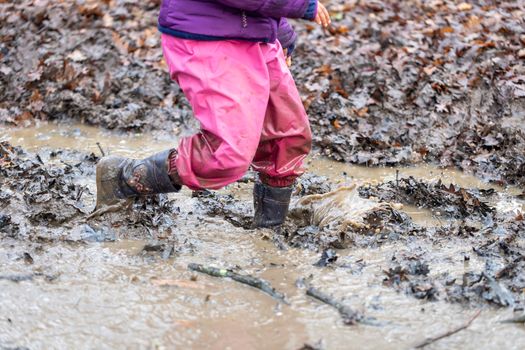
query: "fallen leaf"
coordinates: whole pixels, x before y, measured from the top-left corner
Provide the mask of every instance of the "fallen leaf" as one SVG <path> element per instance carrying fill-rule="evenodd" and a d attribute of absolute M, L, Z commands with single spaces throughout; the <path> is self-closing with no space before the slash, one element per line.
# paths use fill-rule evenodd
<path fill-rule="evenodd" d="M 79 50 L 75 50 L 67 56 L 70 59 L 75 62 L 81 62 L 86 60 L 88 58 Z"/>
<path fill-rule="evenodd" d="M 464 2 L 460 4 L 457 7 L 459 11 L 468 11 L 472 10 L 472 5 L 468 3 Z"/>

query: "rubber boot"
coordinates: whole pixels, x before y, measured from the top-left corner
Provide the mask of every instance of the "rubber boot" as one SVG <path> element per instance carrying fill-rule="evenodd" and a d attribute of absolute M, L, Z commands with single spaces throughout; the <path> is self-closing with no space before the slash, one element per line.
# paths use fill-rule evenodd
<path fill-rule="evenodd" d="M 254 228 L 279 226 L 279 225 L 283 224 L 287 215 L 291 196 L 293 190 L 293 186 L 287 187 L 273 187 L 256 181 L 254 188 L 254 207 L 255 211 L 253 223 Z"/>
<path fill-rule="evenodd" d="M 133 197 L 163 193 L 177 192 L 181 189 L 181 185 L 177 178 L 176 174 L 169 174 L 168 169 L 168 159 L 170 155 L 175 150 L 169 150 L 155 154 L 142 160 L 131 159 L 117 156 L 108 156 L 101 159 L 97 165 L 96 170 L 97 200 L 96 210 L 102 206 L 115 204 L 120 200 Z"/>

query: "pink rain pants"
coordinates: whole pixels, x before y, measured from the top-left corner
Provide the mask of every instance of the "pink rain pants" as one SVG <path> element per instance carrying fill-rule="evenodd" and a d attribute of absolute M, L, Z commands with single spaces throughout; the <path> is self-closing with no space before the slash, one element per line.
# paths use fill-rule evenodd
<path fill-rule="evenodd" d="M 201 123 L 201 132 L 181 140 L 178 151 L 170 161 L 170 170 L 174 165 L 182 183 L 191 189 L 217 189 L 240 179 L 251 166 L 258 172 L 261 181 L 271 186 L 282 187 L 289 186 L 303 173 L 302 164 L 311 147 L 311 133 L 307 116 L 291 74 L 286 64 L 282 48 L 278 42 L 269 44 L 243 41 L 199 41 L 182 39 L 163 34 L 162 39 L 163 52 L 169 68 L 171 78 L 178 83 L 192 106 L 195 116 Z"/>

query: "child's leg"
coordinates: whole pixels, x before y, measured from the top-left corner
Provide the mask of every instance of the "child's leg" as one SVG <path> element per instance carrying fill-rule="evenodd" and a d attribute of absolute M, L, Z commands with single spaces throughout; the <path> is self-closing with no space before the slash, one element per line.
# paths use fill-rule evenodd
<path fill-rule="evenodd" d="M 270 44 L 272 57 L 267 63 L 270 81 L 270 95 L 260 142 L 252 164 L 254 169 L 258 171 L 262 182 L 268 185 L 276 187 L 286 187 L 294 183 L 295 179 L 303 173 L 302 164 L 304 159 L 311 150 L 311 133 L 308 118 L 291 74 L 288 68 L 280 44 Z"/>
<path fill-rule="evenodd" d="M 176 156 L 170 162 L 175 168 L 182 183 L 192 189 L 210 188 L 217 189 L 240 179 L 249 167 L 258 147 L 270 91 L 266 58 L 260 44 L 248 42 L 218 41 L 200 41 L 186 40 L 163 35 L 162 40 L 164 55 L 170 70 L 171 77 L 178 82 L 192 106 L 195 116 L 201 122 L 201 132 L 181 141 Z"/>

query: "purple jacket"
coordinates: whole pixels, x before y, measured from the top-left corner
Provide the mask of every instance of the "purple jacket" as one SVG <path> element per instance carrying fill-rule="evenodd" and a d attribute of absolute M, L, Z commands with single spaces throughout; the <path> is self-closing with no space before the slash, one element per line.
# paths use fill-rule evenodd
<path fill-rule="evenodd" d="M 274 42 L 277 38 L 283 47 L 292 51 L 295 45 L 296 34 L 285 18 L 301 18 L 310 20 L 315 18 L 317 9 L 317 0 L 163 0 L 159 17 L 159 30 L 164 33 L 187 39 L 202 40 L 212 40 L 235 39 L 265 42 Z"/>

